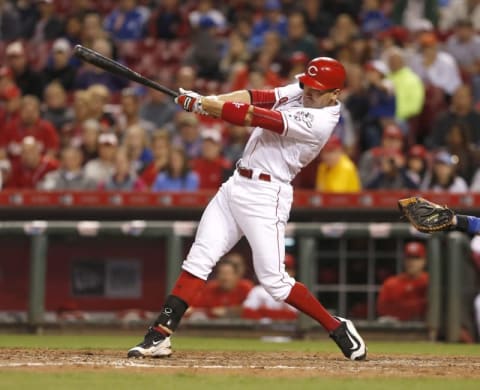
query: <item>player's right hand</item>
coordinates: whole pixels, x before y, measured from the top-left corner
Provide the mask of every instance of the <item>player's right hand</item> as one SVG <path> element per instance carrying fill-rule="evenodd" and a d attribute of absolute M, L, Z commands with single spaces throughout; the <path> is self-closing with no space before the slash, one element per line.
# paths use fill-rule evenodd
<path fill-rule="evenodd" d="M 174 101 L 181 106 L 185 111 L 192 112 L 203 115 L 208 115 L 208 113 L 202 109 L 202 105 L 201 101 L 203 96 L 193 91 L 185 90 L 183 88 L 179 88 L 180 96 L 176 97 Z"/>

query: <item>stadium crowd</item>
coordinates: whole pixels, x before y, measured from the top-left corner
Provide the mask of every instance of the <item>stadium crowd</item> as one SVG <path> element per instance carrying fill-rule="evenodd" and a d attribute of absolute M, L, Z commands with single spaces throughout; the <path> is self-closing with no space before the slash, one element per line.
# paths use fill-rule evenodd
<path fill-rule="evenodd" d="M 355 192 L 363 190 L 416 188 L 424 190 L 457 192 L 480 191 L 480 0 L 302 0 L 234 0 L 226 2 L 211 0 L 127 0 L 94 2 L 90 0 L 1 0 L 0 5 L 0 165 L 2 188 L 28 188 L 46 190 L 118 190 L 191 191 L 217 188 L 234 169 L 250 130 L 181 111 L 170 98 L 159 92 L 146 89 L 80 61 L 71 55 L 74 44 L 81 44 L 113 58 L 171 88 L 182 88 L 208 95 L 246 88 L 272 88 L 294 81 L 310 58 L 326 55 L 339 59 L 347 69 L 348 81 L 340 99 L 344 102 L 340 123 L 321 155 L 296 178 L 294 186 L 326 192 Z"/>

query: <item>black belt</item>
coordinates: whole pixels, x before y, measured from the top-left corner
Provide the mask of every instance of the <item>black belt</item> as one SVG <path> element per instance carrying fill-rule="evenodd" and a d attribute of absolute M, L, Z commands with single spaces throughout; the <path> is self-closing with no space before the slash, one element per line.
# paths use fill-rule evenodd
<path fill-rule="evenodd" d="M 239 167 L 237 167 L 237 170 L 240 176 L 245 177 L 249 179 L 252 179 L 253 175 L 253 170 L 251 169 Z M 265 173 L 261 173 L 258 175 L 258 179 L 261 180 L 269 182 L 271 181 L 271 176 L 268 174 Z"/>

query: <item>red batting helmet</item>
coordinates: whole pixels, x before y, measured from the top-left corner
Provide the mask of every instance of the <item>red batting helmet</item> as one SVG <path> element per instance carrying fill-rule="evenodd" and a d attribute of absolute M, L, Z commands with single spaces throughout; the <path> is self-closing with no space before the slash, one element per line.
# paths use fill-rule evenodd
<path fill-rule="evenodd" d="M 298 75 L 297 77 L 300 83 L 318 90 L 323 90 L 340 89 L 344 87 L 346 76 L 346 72 L 344 66 L 338 61 L 329 57 L 318 57 L 313 59 L 307 64 L 305 73 Z"/>

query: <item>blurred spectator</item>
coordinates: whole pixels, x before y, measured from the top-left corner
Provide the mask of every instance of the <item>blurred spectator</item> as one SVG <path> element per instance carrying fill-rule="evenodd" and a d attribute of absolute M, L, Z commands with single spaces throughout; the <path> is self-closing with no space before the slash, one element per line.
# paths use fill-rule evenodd
<path fill-rule="evenodd" d="M 473 176 L 471 184 L 470 189 L 472 192 L 480 192 L 480 168 L 477 168 Z"/>
<path fill-rule="evenodd" d="M 196 68 L 197 73 L 200 78 L 204 78 L 210 80 L 221 80 L 221 74 L 219 66 L 221 58 L 221 42 L 216 33 L 217 26 L 214 20 L 208 16 L 202 16 L 198 26 L 192 34 L 191 45 L 185 54 L 183 60 L 183 64 L 191 66 Z"/>
<path fill-rule="evenodd" d="M 163 129 L 158 129 L 152 134 L 151 147 L 152 152 L 153 156 L 153 161 L 150 162 L 143 171 L 141 175 L 141 178 L 148 187 L 150 188 L 153 184 L 157 176 L 161 171 L 167 167 L 169 158 L 170 139 L 168 131 Z"/>
<path fill-rule="evenodd" d="M 45 106 L 42 117 L 53 124 L 55 128 L 59 130 L 64 128 L 65 125 L 72 122 L 74 118 L 72 109 L 68 105 L 66 92 L 61 84 L 55 81 L 46 86 L 44 93 L 44 98 Z"/>
<path fill-rule="evenodd" d="M 247 46 L 247 41 L 235 30 L 229 34 L 227 46 L 222 56 L 220 63 L 220 69 L 225 79 L 231 83 L 236 77 L 236 74 L 245 70 L 249 61 L 251 56 Z"/>
<path fill-rule="evenodd" d="M 86 177 L 82 166 L 83 158 L 81 150 L 75 147 L 68 146 L 61 150 L 61 160 L 59 169 L 47 173 L 41 182 L 37 186 L 38 189 L 51 191 L 54 190 L 67 190 L 71 191 L 82 190 L 92 190 L 96 189 L 96 183 L 92 180 Z"/>
<path fill-rule="evenodd" d="M 201 154 L 202 140 L 200 135 L 198 118 L 195 114 L 186 112 L 179 112 L 176 117 L 175 123 L 176 127 L 172 140 L 172 145 L 181 146 L 185 151 L 187 158 L 191 159 L 199 157 Z"/>
<path fill-rule="evenodd" d="M 217 265 L 215 269 L 215 278 L 207 282 L 205 286 L 192 305 L 190 316 L 191 319 L 207 318 L 239 318 L 242 312 L 242 305 L 254 284 L 250 283 L 241 282 L 241 278 L 237 267 L 227 259 L 223 259 Z"/>
<path fill-rule="evenodd" d="M 44 78 L 46 83 L 50 83 L 53 81 L 59 81 L 67 92 L 72 90 L 76 74 L 76 68 L 70 64 L 72 50 L 69 42 L 64 38 L 58 38 L 53 44 L 51 53 L 53 54 L 50 62 L 43 71 Z"/>
<path fill-rule="evenodd" d="M 446 96 L 451 96 L 461 84 L 461 80 L 459 70 L 456 61 L 452 55 L 439 49 L 439 43 L 436 35 L 432 32 L 425 32 L 419 36 L 420 51 L 411 58 L 410 65 L 412 69 L 422 80 L 427 86 L 431 85 L 442 90 Z"/>
<path fill-rule="evenodd" d="M 443 150 L 436 153 L 433 160 L 433 165 L 431 177 L 427 177 L 421 187 L 424 190 L 439 192 L 444 191 L 452 193 L 463 193 L 468 191 L 468 186 L 465 180 L 456 174 L 456 169 L 458 162 L 458 157 L 452 155 L 446 151 Z"/>
<path fill-rule="evenodd" d="M 309 1 L 305 1 L 303 5 L 303 10 L 305 15 L 306 21 L 307 31 L 313 35 L 317 38 L 324 38 L 327 36 L 330 29 L 334 21 L 334 15 L 323 7 L 324 0 L 311 0 Z"/>
<path fill-rule="evenodd" d="M 55 5 L 53 0 L 37 0 L 39 12 L 39 18 L 35 25 L 34 33 L 30 40 L 36 43 L 40 43 L 58 38 L 64 34 L 64 22 L 59 18 L 55 12 Z"/>
<path fill-rule="evenodd" d="M 176 89 L 180 87 L 186 90 L 196 90 L 195 84 L 197 80 L 197 74 L 195 70 L 192 66 L 183 65 L 179 67 L 175 75 Z"/>
<path fill-rule="evenodd" d="M 380 157 L 380 172 L 370 181 L 366 183 L 365 188 L 373 190 L 390 190 L 413 189 L 418 188 L 417 184 L 411 180 L 407 174 L 405 156 L 398 151 L 386 150 L 382 150 L 382 153 Z"/>
<path fill-rule="evenodd" d="M 372 35 L 385 30 L 390 27 L 392 23 L 389 19 L 385 14 L 381 8 L 381 4 L 380 0 L 364 0 L 362 6 L 362 11 L 360 15 L 360 29 L 362 33 Z"/>
<path fill-rule="evenodd" d="M 377 302 L 377 310 L 379 316 L 402 321 L 425 320 L 427 304 L 428 273 L 424 271 L 426 263 L 426 252 L 424 244 L 420 242 L 414 241 L 406 244 L 404 251 L 404 272 L 386 279 L 383 284 L 380 291 Z"/>
<path fill-rule="evenodd" d="M 164 170 L 160 172 L 156 178 L 152 188 L 153 191 L 194 191 L 198 189 L 199 185 L 199 180 L 198 175 L 189 168 L 188 159 L 184 150 L 181 146 L 172 146 L 169 155 L 168 163 Z"/>
<path fill-rule="evenodd" d="M 226 20 L 224 14 L 217 9 L 214 8 L 214 4 L 212 0 L 199 0 L 196 9 L 190 12 L 188 19 L 189 19 L 190 25 L 194 28 L 198 28 L 206 18 L 210 19 L 219 29 L 223 31 L 226 27 Z"/>
<path fill-rule="evenodd" d="M 225 157 L 229 160 L 232 166 L 240 159 L 243 153 L 246 144 L 249 137 L 248 128 L 244 126 L 229 125 L 227 129 L 228 129 L 228 133 L 227 142 L 223 149 L 223 153 Z"/>
<path fill-rule="evenodd" d="M 123 90 L 122 89 L 120 107 L 121 111 L 116 120 L 116 126 L 117 136 L 121 139 L 124 135 L 128 127 L 138 126 L 144 129 L 149 133 L 150 133 L 154 130 L 155 126 L 154 124 L 141 118 L 140 113 L 140 99 L 138 91 L 133 88 L 127 88 Z"/>
<path fill-rule="evenodd" d="M 361 150 L 365 150 L 380 145 L 381 141 L 382 131 L 386 124 L 394 120 L 396 106 L 394 85 L 391 80 L 387 78 L 388 70 L 386 64 L 379 60 L 375 60 L 367 63 L 365 67 L 365 97 L 368 103 L 368 110 L 362 122 L 360 140 Z"/>
<path fill-rule="evenodd" d="M 36 1 L 15 1 L 16 10 L 18 14 L 19 18 L 20 38 L 30 39 L 34 33 L 35 27 L 39 17 L 38 5 Z"/>
<path fill-rule="evenodd" d="M 0 41 L 12 41 L 20 37 L 21 28 L 20 30 L 21 25 L 18 13 L 14 6 L 12 5 L 10 1 L 4 0 L 0 0 Z"/>
<path fill-rule="evenodd" d="M 428 152 L 424 146 L 419 144 L 415 144 L 410 147 L 407 154 L 406 173 L 410 180 L 419 188 L 421 184 L 425 179 L 429 171 L 430 167 L 428 157 Z"/>
<path fill-rule="evenodd" d="M 11 174 L 9 175 L 5 184 L 5 188 L 28 189 L 35 189 L 38 184 L 48 172 L 55 170 L 58 166 L 58 161 L 47 155 L 42 155 L 42 147 L 39 141 L 31 136 L 27 136 L 22 139 L 20 146 L 20 158 L 12 162 Z"/>
<path fill-rule="evenodd" d="M 123 148 L 118 148 L 115 154 L 113 172 L 104 182 L 100 183 L 100 189 L 108 191 L 142 191 L 146 189 L 145 183 L 139 178 L 137 176 L 132 167 L 132 162 L 128 155 L 128 152 Z"/>
<path fill-rule="evenodd" d="M 253 25 L 251 34 L 250 45 L 254 50 L 260 50 L 268 47 L 265 45 L 264 36 L 266 32 L 271 31 L 278 33 L 281 38 L 285 38 L 287 35 L 287 28 L 288 24 L 287 19 L 282 12 L 281 4 L 280 0 L 264 0 L 264 15 L 256 21 Z"/>
<path fill-rule="evenodd" d="M 402 155 L 404 146 L 404 137 L 399 127 L 393 124 L 389 124 L 383 128 L 381 145 L 378 147 L 372 148 L 363 152 L 359 159 L 358 166 L 361 182 L 364 187 L 373 180 L 373 178 L 378 176 L 379 173 L 383 171 L 383 163 L 386 155 Z"/>
<path fill-rule="evenodd" d="M 142 103 L 141 102 L 139 115 L 141 120 L 152 123 L 155 128 L 160 128 L 173 121 L 175 114 L 177 111 L 177 106 L 169 96 L 159 91 L 152 89 L 148 89 L 148 99 Z"/>
<path fill-rule="evenodd" d="M 388 77 L 393 83 L 395 93 L 396 105 L 396 111 L 395 116 L 397 120 L 405 121 L 420 113 L 423 107 L 425 94 L 424 86 L 421 80 L 410 68 L 405 65 L 404 52 L 400 49 L 395 47 L 390 49 L 386 52 L 386 56 L 390 73 Z"/>
<path fill-rule="evenodd" d="M 93 84 L 87 89 L 88 105 L 88 118 L 92 118 L 98 120 L 101 127 L 101 131 L 106 132 L 111 131 L 115 123 L 115 120 L 112 114 L 106 110 L 107 106 L 110 101 L 111 95 L 107 87 L 103 85 L 99 84 Z"/>
<path fill-rule="evenodd" d="M 283 55 L 289 58 L 296 52 L 304 52 L 309 59 L 314 58 L 319 56 L 318 44 L 314 36 L 309 34 L 307 30 L 303 13 L 299 12 L 294 12 L 288 16 L 288 23 L 287 36 L 283 43 Z"/>
<path fill-rule="evenodd" d="M 1 93 L 0 98 L 4 103 L 2 107 L 0 107 L 0 128 L 3 129 L 7 126 L 7 124 L 18 120 L 19 116 L 22 98 L 20 89 L 14 84 L 11 84 L 5 87 L 4 87 Z"/>
<path fill-rule="evenodd" d="M 454 33 L 448 39 L 445 46 L 446 51 L 452 55 L 455 59 L 455 60 L 466 80 L 470 81 L 472 77 L 480 75 L 480 37 L 476 34 L 471 21 L 467 19 L 461 19 L 456 23 Z"/>
<path fill-rule="evenodd" d="M 104 28 L 114 40 L 128 40 L 139 39 L 143 37 L 144 27 L 144 18 L 141 12 L 137 8 L 137 0 L 119 0 L 117 6 L 104 18 Z"/>
<path fill-rule="evenodd" d="M 222 138 L 220 132 L 214 129 L 206 129 L 201 132 L 202 142 L 202 151 L 200 156 L 191 162 L 192 170 L 197 173 L 199 180 L 199 189 L 218 189 L 227 177 L 227 173 L 230 173 L 231 166 L 230 162 L 221 155 L 222 149 Z"/>
<path fill-rule="evenodd" d="M 102 18 L 100 14 L 95 11 L 91 10 L 84 14 L 82 18 L 81 39 L 81 44 L 86 47 L 93 48 L 94 42 L 99 39 L 107 39 L 107 33 L 103 29 L 102 22 Z M 113 51 L 111 48 L 109 51 Z"/>
<path fill-rule="evenodd" d="M 431 148 L 446 147 L 446 137 L 449 130 L 455 123 L 462 124 L 465 128 L 467 139 L 474 143 L 476 146 L 480 146 L 480 114 L 474 110 L 472 98 L 471 89 L 468 85 L 464 84 L 456 90 L 452 98 L 451 104 L 448 110 L 444 112 L 438 113 L 437 118 L 432 127 L 432 131 L 430 137 L 426 140 L 427 145 Z"/>
<path fill-rule="evenodd" d="M 65 33 L 64 37 L 70 44 L 75 45 L 81 43 L 82 33 L 82 18 L 78 15 L 72 14 L 67 16 L 65 24 Z"/>
<path fill-rule="evenodd" d="M 23 139 L 28 136 L 32 136 L 38 143 L 42 155 L 46 154 L 55 157 L 59 147 L 59 138 L 55 129 L 51 123 L 40 118 L 40 101 L 34 96 L 27 95 L 22 98 L 19 117 L 15 120 L 8 123 L 0 134 L 0 157 L 8 154 L 11 159 L 16 160 L 20 156 L 21 150 L 21 144 Z"/>
<path fill-rule="evenodd" d="M 178 0 L 163 0 L 152 14 L 150 18 L 148 28 L 150 37 L 160 39 L 173 40 L 183 36 L 186 34 L 188 27 L 180 9 L 179 2 Z"/>
<path fill-rule="evenodd" d="M 73 144 L 80 148 L 83 154 L 83 163 L 85 164 L 92 160 L 98 158 L 98 140 L 100 132 L 100 125 L 98 121 L 94 119 L 87 119 L 82 123 L 80 136 L 77 140 L 78 143 Z"/>
<path fill-rule="evenodd" d="M 472 22 L 475 30 L 480 31 L 480 2 L 477 0 L 450 0 L 448 1 L 441 1 L 439 28 L 443 32 L 447 32 L 451 31 L 459 20 L 468 20 Z"/>
<path fill-rule="evenodd" d="M 125 78 L 122 78 L 115 75 L 91 64 L 85 63 L 79 70 L 76 75 L 74 85 L 75 89 L 85 89 L 93 85 L 98 84 L 103 85 L 108 88 L 112 92 L 118 92 L 127 86 L 128 82 Z M 113 58 L 111 44 L 107 39 L 100 38 L 93 41 L 91 48 L 107 58 Z"/>
<path fill-rule="evenodd" d="M 90 93 L 86 90 L 79 90 L 74 93 L 73 98 L 73 118 L 72 122 L 66 124 L 61 130 L 60 134 L 62 139 L 61 141 L 62 145 L 70 144 L 79 147 L 81 143 L 84 122 L 91 117 L 89 109 L 90 101 Z"/>
<path fill-rule="evenodd" d="M 236 268 L 240 278 L 240 283 L 245 284 L 248 286 L 253 286 L 251 281 L 248 277 L 248 273 L 246 261 L 245 257 L 241 253 L 237 252 L 229 252 L 223 259 L 233 264 Z"/>
<path fill-rule="evenodd" d="M 359 192 L 361 189 L 360 181 L 357 169 L 352 160 L 347 156 L 343 150 L 341 142 L 339 138 L 334 135 L 332 135 L 323 148 L 320 155 L 322 162 L 318 165 L 315 190 L 327 193 L 344 193 Z"/>
<path fill-rule="evenodd" d="M 149 139 L 145 130 L 141 125 L 132 125 L 126 129 L 123 144 L 124 148 L 131 163 L 133 170 L 136 174 L 141 174 L 146 167 L 153 161 L 153 155 L 151 150 L 149 147 Z"/>
<path fill-rule="evenodd" d="M 395 24 L 406 26 L 410 30 L 414 30 L 418 28 L 419 25 L 425 25 L 427 21 L 430 27 L 437 26 L 438 20 L 438 0 L 395 0 L 392 16 Z"/>
<path fill-rule="evenodd" d="M 116 135 L 111 133 L 102 133 L 98 138 L 98 158 L 90 160 L 85 166 L 85 174 L 86 178 L 95 182 L 97 186 L 106 181 L 111 177 L 114 171 L 114 165 L 118 142 Z"/>
<path fill-rule="evenodd" d="M 458 161 L 456 169 L 457 174 L 464 178 L 470 184 L 474 171 L 476 163 L 475 160 L 475 151 L 472 146 L 473 146 L 468 137 L 468 132 L 464 125 L 460 123 L 454 123 L 448 131 L 446 135 L 446 148 L 449 153 L 458 157 Z"/>
<path fill-rule="evenodd" d="M 38 73 L 32 70 L 31 66 L 29 65 L 24 46 L 20 41 L 16 41 L 9 44 L 6 48 L 6 63 L 9 67 L 12 70 L 15 82 L 21 90 L 23 95 L 34 95 L 41 99 L 43 91 L 44 81 L 42 76 Z"/>
<path fill-rule="evenodd" d="M 250 319 L 263 320 L 267 319 L 276 320 L 295 320 L 298 316 L 298 311 L 293 307 L 283 301 L 277 301 L 267 292 L 263 286 L 257 285 L 250 290 L 247 297 L 243 303 L 242 317 Z M 285 270 L 291 277 L 295 277 L 295 260 L 292 255 L 286 253 L 284 261 Z"/>
<path fill-rule="evenodd" d="M 322 41 L 322 48 L 326 51 L 328 55 L 335 57 L 335 53 L 342 47 L 346 47 L 353 37 L 357 36 L 358 32 L 358 27 L 351 15 L 345 14 L 341 14 L 337 16 L 333 25 L 329 31 L 329 36 Z"/>

